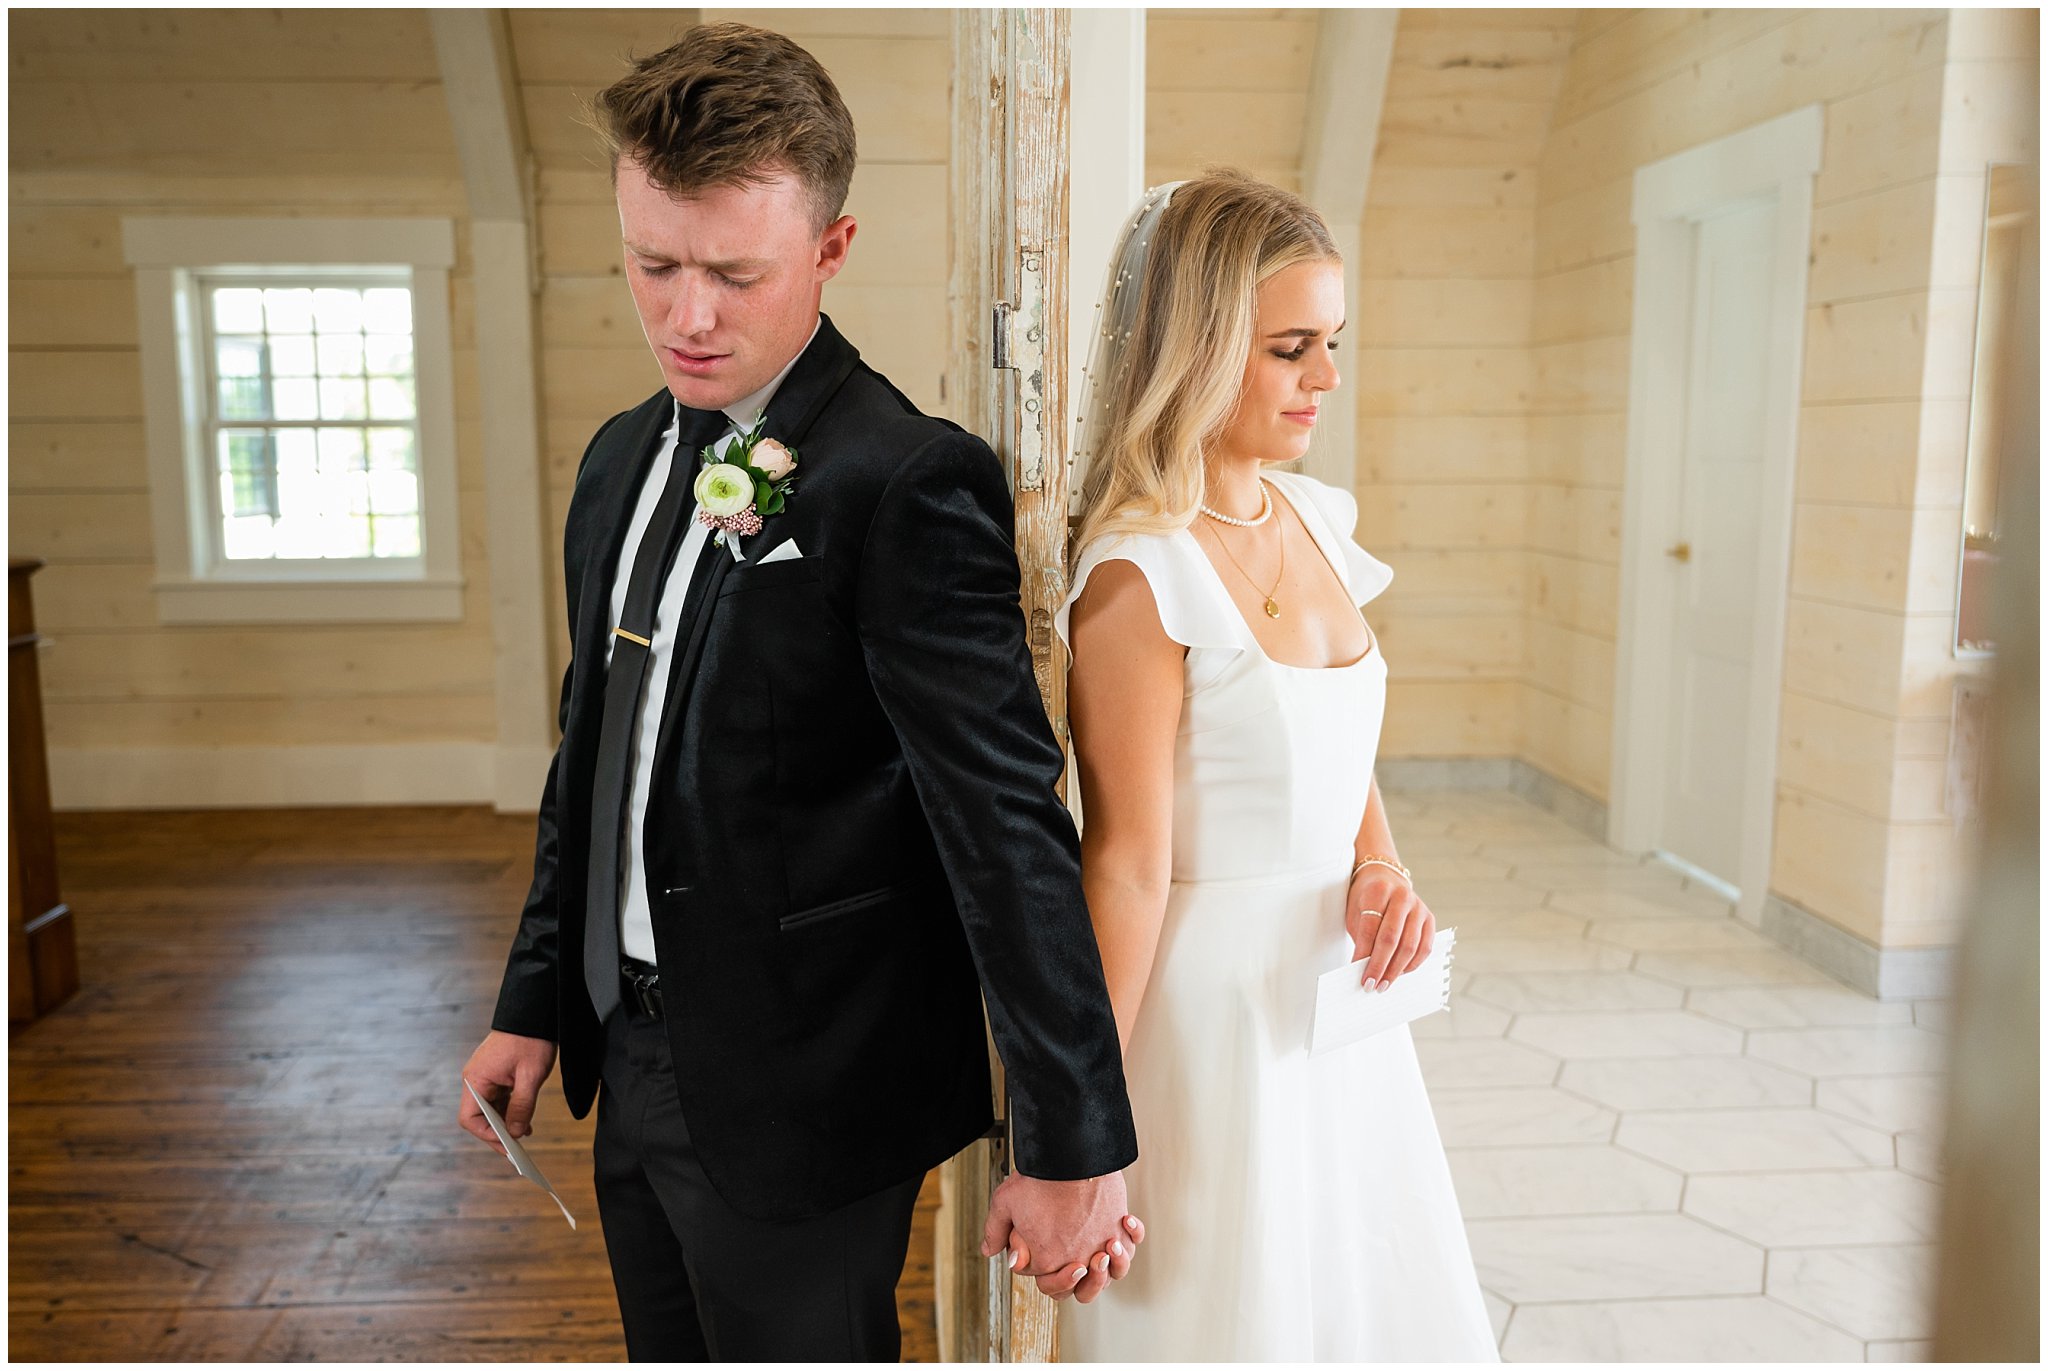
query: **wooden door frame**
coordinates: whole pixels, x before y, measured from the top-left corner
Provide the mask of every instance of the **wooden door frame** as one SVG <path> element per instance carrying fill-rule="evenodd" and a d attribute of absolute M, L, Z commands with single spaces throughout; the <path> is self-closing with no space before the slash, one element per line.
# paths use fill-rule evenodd
<path fill-rule="evenodd" d="M 947 382 L 953 415 L 965 428 L 986 438 L 1005 463 L 1013 494 L 1022 604 L 1037 683 L 1055 732 L 1066 741 L 1065 677 L 1055 652 L 1052 618 L 1065 593 L 1070 432 L 1067 417 L 1070 12 L 1061 8 L 955 10 L 953 51 L 952 244 L 949 290 L 953 354 Z M 943 1165 L 934 1270 L 941 1357 L 961 1361 L 1051 1361 L 1057 1358 L 1055 1306 L 1028 1279 L 1009 1274 L 999 1259 L 978 1256 L 988 1197 L 1007 1170 L 1010 1138 L 1001 1064 L 990 1050 L 999 1136 L 983 1140 Z"/>
<path fill-rule="evenodd" d="M 1822 152 L 1823 108 L 1815 104 L 1640 168 L 1634 178 L 1635 265 L 1608 842 L 1627 852 L 1649 851 L 1660 836 L 1669 744 L 1672 633 L 1668 547 L 1676 538 L 1682 469 L 1671 457 L 1684 447 L 1695 223 L 1732 202 L 1770 199 L 1777 209 L 1763 404 L 1764 468 L 1759 491 L 1759 561 L 1753 619 L 1748 739 L 1743 760 L 1739 916 L 1759 925 L 1769 885 L 1778 734 L 1795 492 L 1794 482 L 1813 187 Z"/>

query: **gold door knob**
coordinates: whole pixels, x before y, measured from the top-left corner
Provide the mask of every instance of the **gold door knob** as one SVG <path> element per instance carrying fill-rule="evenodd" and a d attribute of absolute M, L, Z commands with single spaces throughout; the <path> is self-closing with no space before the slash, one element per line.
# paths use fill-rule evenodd
<path fill-rule="evenodd" d="M 1680 562 L 1688 562 L 1691 554 L 1689 543 L 1682 541 L 1666 550 L 1666 555 Z"/>

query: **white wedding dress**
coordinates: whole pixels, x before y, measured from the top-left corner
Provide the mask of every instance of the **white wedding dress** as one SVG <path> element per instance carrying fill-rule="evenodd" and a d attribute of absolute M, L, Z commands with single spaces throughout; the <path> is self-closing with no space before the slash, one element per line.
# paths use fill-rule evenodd
<path fill-rule="evenodd" d="M 1103 539 L 1085 549 L 1057 626 L 1066 639 L 1070 609 L 1094 568 L 1111 558 L 1133 561 L 1148 579 L 1166 633 L 1188 649 L 1175 756 L 1172 880 L 1158 951 L 1125 1061 L 1141 1156 L 1127 1172 L 1131 1210 L 1147 1224 L 1147 1238 L 1129 1274 L 1092 1304 L 1060 1303 L 1060 1357 L 1074 1361 L 1217 1360 L 1497 1361 L 1447 1163 L 1406 1026 L 1309 1060 L 1306 1049 L 1316 976 L 1351 959 L 1343 917 L 1354 838 L 1368 800 L 1388 675 L 1376 641 L 1358 662 L 1326 670 L 1285 666 L 1266 657 L 1192 532 Z M 1360 605 L 1386 587 L 1393 572 L 1350 541 L 1357 509 L 1351 495 L 1303 476 L 1269 473 Z"/>

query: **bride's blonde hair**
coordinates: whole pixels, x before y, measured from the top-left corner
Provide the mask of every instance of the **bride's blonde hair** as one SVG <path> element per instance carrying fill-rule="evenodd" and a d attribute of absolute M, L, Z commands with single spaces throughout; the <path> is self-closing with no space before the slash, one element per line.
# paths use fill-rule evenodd
<path fill-rule="evenodd" d="M 1095 538 L 1109 533 L 1178 531 L 1192 523 L 1204 498 L 1206 456 L 1235 413 L 1256 325 L 1257 286 L 1282 270 L 1303 262 L 1342 260 L 1325 223 L 1313 208 L 1296 195 L 1234 170 L 1218 170 L 1178 185 L 1162 213 L 1147 253 L 1136 313 L 1116 370 L 1092 383 L 1108 387 L 1099 430 L 1090 437 L 1092 456 L 1083 478 L 1080 523 L 1070 549 L 1070 561 Z"/>

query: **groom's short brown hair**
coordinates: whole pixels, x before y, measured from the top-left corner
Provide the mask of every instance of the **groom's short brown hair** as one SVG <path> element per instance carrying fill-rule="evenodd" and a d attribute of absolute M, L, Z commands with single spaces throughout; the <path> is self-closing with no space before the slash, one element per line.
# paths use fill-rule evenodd
<path fill-rule="evenodd" d="M 717 185 L 760 184 L 782 171 L 794 174 L 807 189 L 818 231 L 839 217 L 857 161 L 854 123 L 829 74 L 809 52 L 782 34 L 730 21 L 692 27 L 674 44 L 634 63 L 633 69 L 598 95 L 590 111 L 614 175 L 622 158 L 639 163 L 652 183 L 674 196 L 689 197 Z"/>

